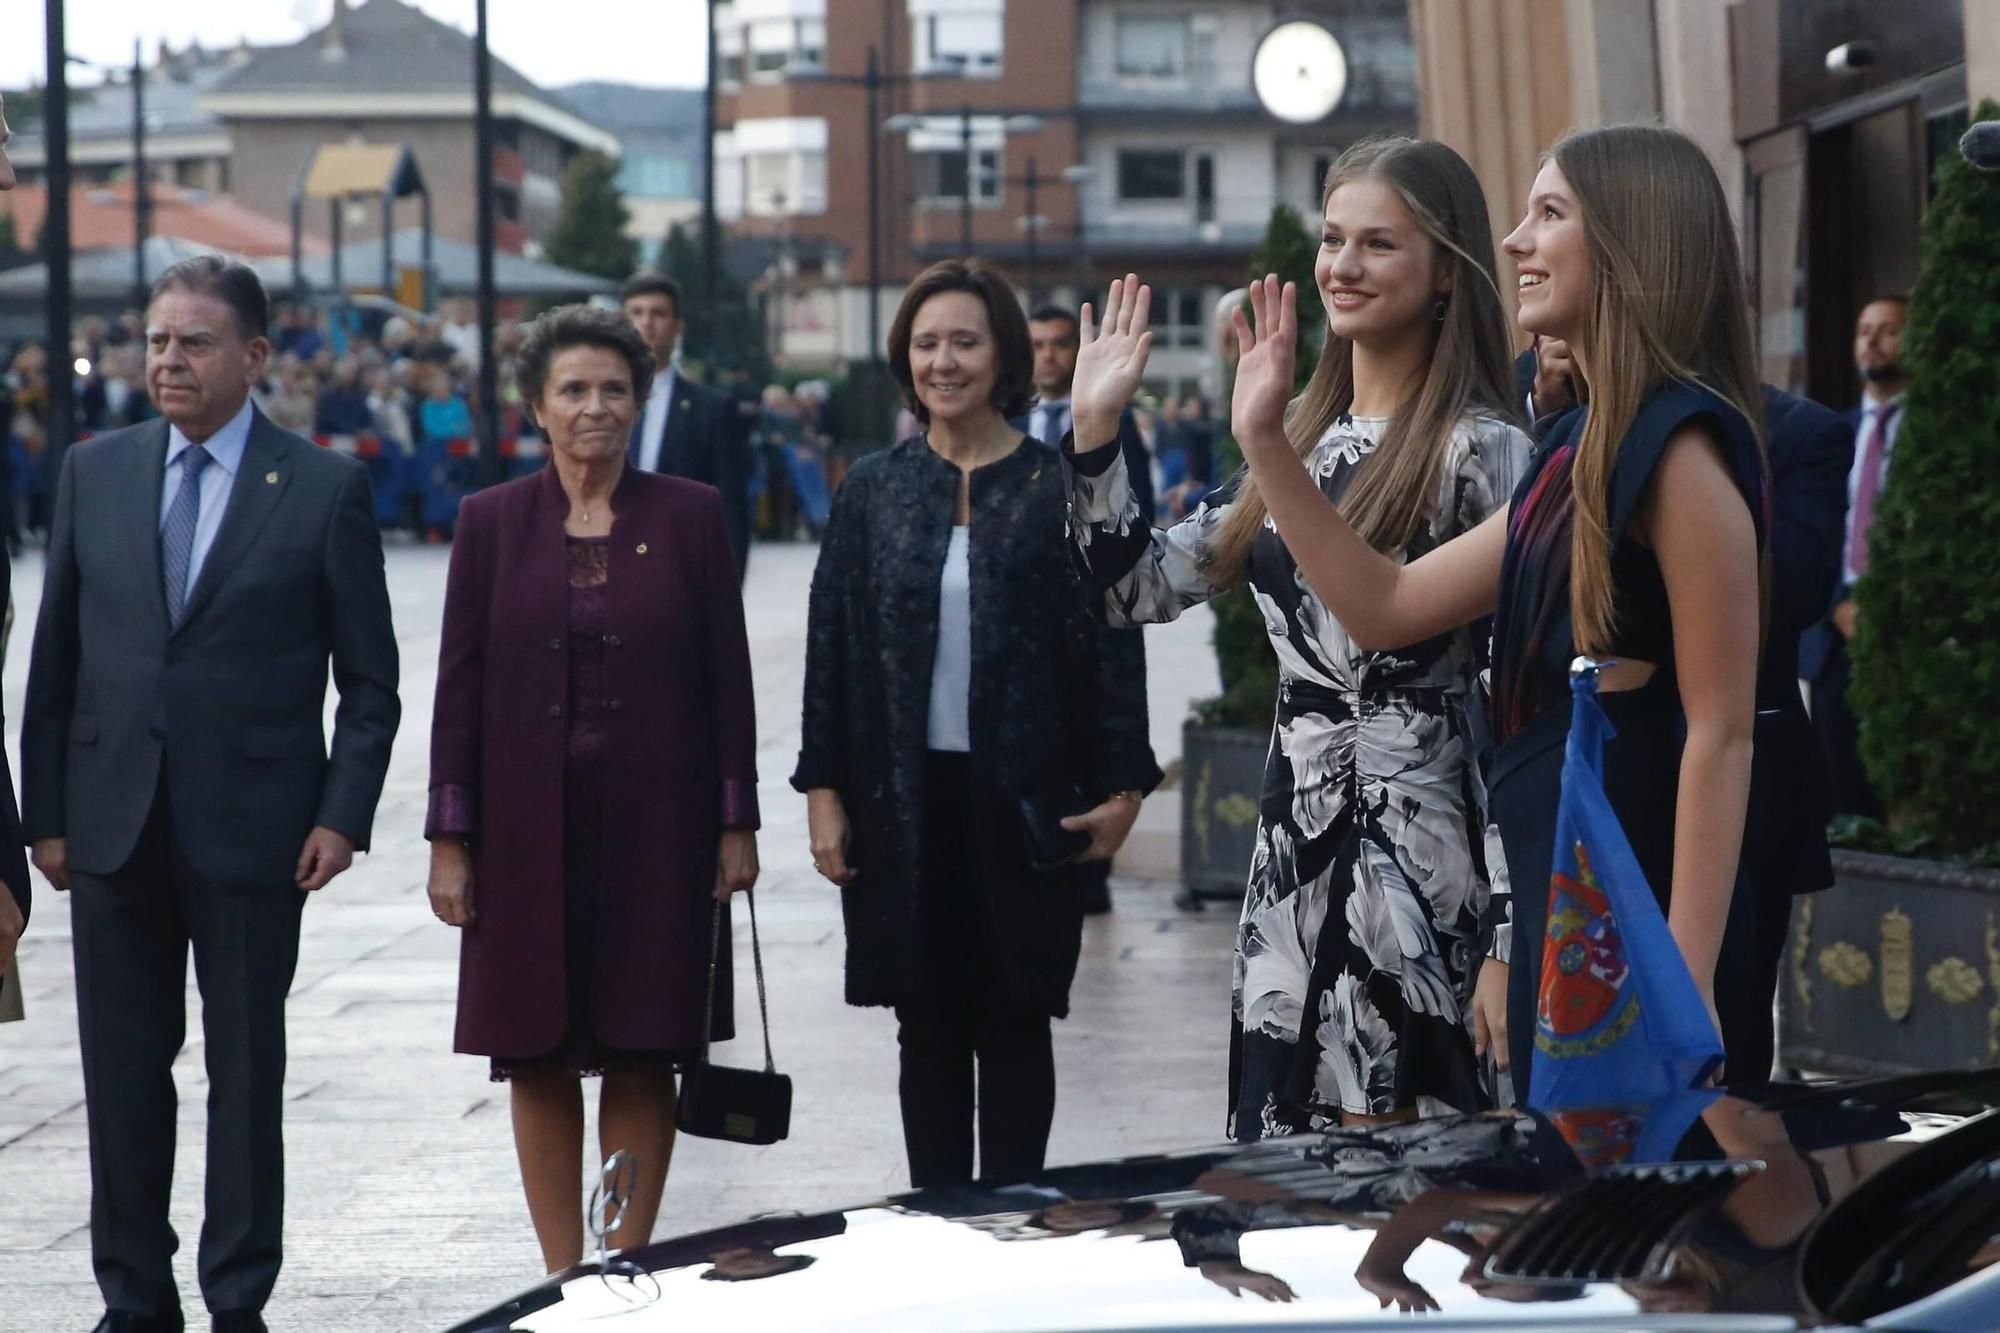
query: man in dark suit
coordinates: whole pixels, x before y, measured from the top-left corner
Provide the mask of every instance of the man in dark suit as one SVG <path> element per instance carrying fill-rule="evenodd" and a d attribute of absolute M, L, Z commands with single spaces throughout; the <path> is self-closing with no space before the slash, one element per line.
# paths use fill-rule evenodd
<path fill-rule="evenodd" d="M 1838 415 L 1816 402 L 1766 386 L 1764 390 L 1767 447 L 1772 483 L 1768 627 L 1758 681 L 1753 763 L 1742 866 L 1756 896 L 1758 994 L 1774 994 L 1793 896 L 1825 889 L 1834 882 L 1825 831 L 1833 808 L 1832 782 L 1824 749 L 1805 710 L 1799 685 L 1801 635 L 1817 621 L 1837 583 L 1847 504 L 1846 479 L 1851 434 Z"/>
<path fill-rule="evenodd" d="M 669 277 L 644 272 L 628 280 L 620 293 L 624 312 L 650 346 L 658 368 L 645 410 L 632 435 L 631 462 L 640 469 L 688 478 L 715 486 L 722 494 L 729 540 L 741 578 L 747 568 L 750 522 L 746 439 L 739 418 L 724 395 L 682 376 L 672 361 L 684 326 L 680 288 Z"/>
<path fill-rule="evenodd" d="M 1058 449 L 1072 427 L 1070 397 L 1080 343 L 1077 314 L 1057 305 L 1039 307 L 1030 316 L 1029 327 L 1035 362 L 1033 377 L 1038 399 L 1025 418 L 1012 423 L 1026 434 Z M 1151 460 L 1129 405 L 1121 415 L 1117 445 L 1121 449 L 1143 522 L 1152 525 L 1156 509 Z M 1100 650 L 1106 657 L 1121 659 L 1142 683 L 1145 678 L 1145 652 L 1142 628 L 1105 629 L 1100 632 Z M 1090 862 L 1083 909 L 1090 915 L 1111 911 L 1109 889 L 1110 861 Z"/>
<path fill-rule="evenodd" d="M 74 445 L 62 464 L 23 719 L 24 827 L 37 866 L 58 890 L 71 889 L 79 1021 L 89 1127 L 92 1261 L 108 1310 L 100 1329 L 167 1333 L 184 1327 L 170 1260 L 178 1243 L 168 1219 L 178 1105 L 170 1067 L 185 1038 L 184 967 L 191 946 L 200 988 L 209 1086 L 206 1205 L 197 1272 L 215 1330 L 259 1330 L 282 1256 L 284 1009 L 296 962 L 302 905 L 366 848 L 399 717 L 397 651 L 367 473 L 361 464 L 273 426 L 248 399 L 268 356 L 268 299 L 254 272 L 234 261 L 204 255 L 173 266 L 158 280 L 147 310 L 147 386 L 164 417 Z M 329 662 L 339 695 L 330 758 L 321 729 Z"/>
<path fill-rule="evenodd" d="M 1853 587 L 1867 568 L 1868 541 L 1877 497 L 1889 470 L 1901 423 L 1908 376 L 1901 359 L 1901 338 L 1907 315 L 1908 298 L 1896 294 L 1871 301 L 1856 320 L 1855 359 L 1863 387 L 1862 403 L 1842 416 L 1847 434 L 1845 479 L 1846 520 L 1838 560 L 1838 581 L 1821 607 L 1828 608 L 1801 640 L 1800 674 L 1811 684 L 1813 718 L 1832 766 L 1835 812 L 1880 817 L 1882 806 L 1864 771 L 1858 753 L 1858 725 L 1846 702 L 1852 667 L 1847 647 L 1858 622 Z"/>

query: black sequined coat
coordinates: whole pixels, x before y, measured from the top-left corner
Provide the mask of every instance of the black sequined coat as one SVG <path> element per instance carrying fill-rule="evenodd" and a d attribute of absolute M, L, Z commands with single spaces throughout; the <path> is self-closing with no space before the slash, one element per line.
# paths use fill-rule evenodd
<path fill-rule="evenodd" d="M 1113 790 L 1150 790 L 1161 778 L 1149 742 L 1143 646 L 1105 647 L 1068 555 L 1064 470 L 1054 450 L 1028 439 L 1012 455 L 974 471 L 970 481 L 972 657 L 969 714 L 983 882 L 975 887 L 988 906 L 1004 981 L 1018 1002 L 1062 1017 L 1080 949 L 1081 914 L 1076 871 L 1031 870 L 1017 805 L 1023 795 L 1051 796 L 1072 785 L 1093 802 Z M 801 751 L 793 786 L 838 790 L 850 823 L 849 861 L 858 876 L 844 891 L 847 1001 L 854 1004 L 893 1004 L 916 998 L 922 986 L 919 886 L 928 705 L 939 619 L 939 589 L 961 473 L 917 438 L 859 462 L 835 496 L 812 586 Z"/>

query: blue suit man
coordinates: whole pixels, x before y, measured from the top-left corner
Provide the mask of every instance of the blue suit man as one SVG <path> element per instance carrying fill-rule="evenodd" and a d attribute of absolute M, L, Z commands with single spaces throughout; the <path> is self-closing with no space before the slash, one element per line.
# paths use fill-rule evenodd
<path fill-rule="evenodd" d="M 1858 726 L 1845 701 L 1852 667 L 1846 645 L 1857 627 L 1853 587 L 1867 567 L 1867 546 L 1875 498 L 1888 473 L 1901 423 L 1907 376 L 1900 359 L 1900 342 L 1907 311 L 1907 298 L 1889 295 L 1869 302 L 1856 320 L 1855 357 L 1864 392 L 1862 403 L 1841 416 L 1845 431 L 1843 483 L 1847 509 L 1835 583 L 1822 604 L 1822 614 L 1801 639 L 1799 673 L 1811 686 L 1813 720 L 1831 764 L 1834 812 L 1880 817 L 1883 808 L 1862 767 L 1858 753 Z"/>
<path fill-rule="evenodd" d="M 1034 381 L 1039 399 L 1026 416 L 1011 423 L 1026 434 L 1058 448 L 1071 429 L 1070 394 L 1079 346 L 1079 329 L 1076 313 L 1058 306 L 1043 306 L 1031 313 L 1029 327 L 1035 358 Z M 1121 415 L 1117 445 L 1122 452 L 1143 520 L 1150 526 L 1157 511 L 1150 458 L 1129 406 Z M 1100 629 L 1100 652 L 1107 658 L 1123 659 L 1141 682 L 1145 677 L 1143 629 Z M 1108 882 L 1110 862 L 1092 862 L 1084 900 L 1085 913 L 1096 914 L 1111 910 Z"/>

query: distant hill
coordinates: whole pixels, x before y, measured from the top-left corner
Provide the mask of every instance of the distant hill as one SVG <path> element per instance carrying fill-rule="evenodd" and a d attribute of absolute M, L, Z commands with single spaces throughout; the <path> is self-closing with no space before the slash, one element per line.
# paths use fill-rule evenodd
<path fill-rule="evenodd" d="M 636 133 L 662 140 L 684 138 L 700 141 L 703 91 L 699 89 L 646 87 L 593 80 L 556 89 L 556 95 L 585 118 L 623 138 Z"/>

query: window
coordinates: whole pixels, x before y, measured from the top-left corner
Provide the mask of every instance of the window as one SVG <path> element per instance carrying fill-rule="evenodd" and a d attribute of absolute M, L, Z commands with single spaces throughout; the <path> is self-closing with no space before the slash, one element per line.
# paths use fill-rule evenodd
<path fill-rule="evenodd" d="M 746 31 L 743 25 L 734 23 L 718 27 L 716 36 L 717 50 L 717 78 L 720 86 L 740 85 L 745 77 L 747 61 L 745 50 Z"/>
<path fill-rule="evenodd" d="M 1184 80 L 1189 73 L 1190 29 L 1186 19 L 1178 16 L 1120 15 L 1116 22 L 1116 73 L 1121 79 Z"/>
<path fill-rule="evenodd" d="M 1002 70 L 1003 14 L 998 0 L 989 7 L 977 7 L 961 4 L 945 10 L 937 0 L 910 0 L 913 39 L 912 62 L 916 71 L 924 73 L 956 73 L 977 77 L 997 77 Z"/>
<path fill-rule="evenodd" d="M 827 125 L 823 119 L 780 117 L 739 120 L 735 126 L 717 131 L 714 142 L 717 215 L 732 220 L 746 216 L 766 217 L 821 214 L 826 210 Z"/>
<path fill-rule="evenodd" d="M 754 153 L 743 158 L 744 213 L 750 216 L 766 217 L 806 215 L 824 213 L 826 205 L 826 158 L 824 152 Z"/>
<path fill-rule="evenodd" d="M 696 196 L 694 164 L 689 157 L 663 154 L 627 154 L 621 162 L 617 183 L 622 194 L 637 198 L 690 198 Z"/>
<path fill-rule="evenodd" d="M 815 71 L 823 70 L 826 40 L 825 22 L 821 20 L 798 20 L 795 48 L 797 64 L 800 68 Z"/>
<path fill-rule="evenodd" d="M 962 148 L 917 153 L 914 157 L 916 192 L 919 199 L 932 204 L 959 203 L 964 199 L 966 182 L 966 158 Z M 975 170 L 973 198 L 976 205 L 990 206 L 998 202 L 1000 190 L 1000 153 L 996 150 L 974 148 Z"/>
<path fill-rule="evenodd" d="M 1173 346 L 1199 349 L 1204 343 L 1203 292 L 1197 288 L 1179 288 L 1170 290 L 1166 308 Z"/>
<path fill-rule="evenodd" d="M 788 73 L 824 69 L 825 21 L 816 19 L 764 19 L 747 24 L 746 40 L 749 51 L 749 71 L 762 82 L 776 82 Z"/>
<path fill-rule="evenodd" d="M 1150 202 L 1183 200 L 1187 195 L 1185 157 L 1180 151 L 1172 149 L 1145 149 L 1141 150 L 1121 150 L 1118 154 L 1118 196 L 1121 201 Z"/>

